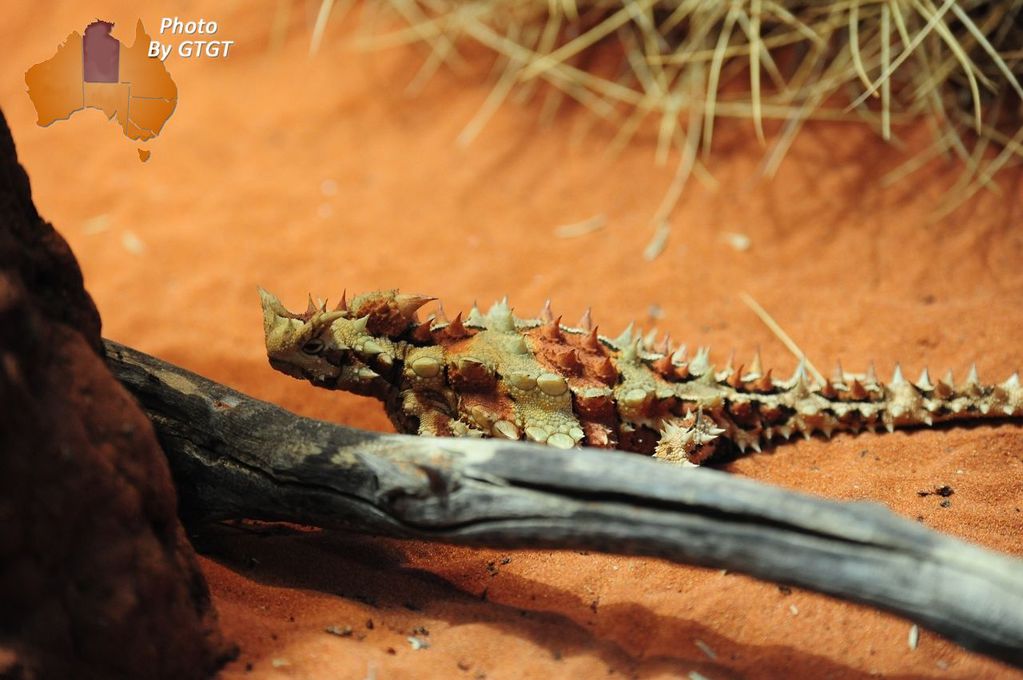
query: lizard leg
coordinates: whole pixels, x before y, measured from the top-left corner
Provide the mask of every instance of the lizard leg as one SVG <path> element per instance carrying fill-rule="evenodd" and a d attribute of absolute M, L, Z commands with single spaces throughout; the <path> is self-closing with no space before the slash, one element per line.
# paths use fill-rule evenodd
<path fill-rule="evenodd" d="M 712 418 L 703 414 L 702 407 L 695 414 L 691 412 L 686 417 L 667 420 L 662 424 L 659 440 L 654 453 L 654 457 L 671 462 L 690 466 L 697 465 L 711 456 L 715 450 L 721 434 L 725 432 Z"/>
<path fill-rule="evenodd" d="M 437 403 L 413 391 L 408 391 L 402 395 L 401 407 L 403 416 L 407 419 L 414 419 L 418 421 L 418 435 L 426 436 L 482 437 L 486 435 L 477 428 L 452 417 Z"/>

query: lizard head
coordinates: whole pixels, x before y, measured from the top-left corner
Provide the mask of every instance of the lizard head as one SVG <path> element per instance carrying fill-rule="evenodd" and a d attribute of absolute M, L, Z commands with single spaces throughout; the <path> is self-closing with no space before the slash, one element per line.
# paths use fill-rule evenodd
<path fill-rule="evenodd" d="M 308 380 L 315 385 L 332 389 L 339 389 L 382 398 L 400 374 L 400 367 L 395 368 L 404 355 L 402 337 L 417 324 L 416 310 L 433 298 L 399 294 L 395 291 L 374 292 L 358 296 L 349 305 L 343 297 L 335 309 L 328 311 L 325 303 L 315 304 L 311 298 L 306 312 L 299 314 L 288 311 L 276 296 L 260 287 L 263 312 L 266 349 L 271 367 L 296 378 Z"/>

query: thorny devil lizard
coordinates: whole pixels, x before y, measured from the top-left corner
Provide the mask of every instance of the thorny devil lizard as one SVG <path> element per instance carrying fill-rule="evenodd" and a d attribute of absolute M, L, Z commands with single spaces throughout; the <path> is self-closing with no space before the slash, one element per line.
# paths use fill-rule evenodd
<path fill-rule="evenodd" d="M 497 437 L 535 441 L 564 449 L 583 445 L 652 454 L 668 461 L 698 464 L 714 454 L 759 450 L 776 438 L 832 432 L 925 425 L 943 421 L 1023 416 L 1023 390 L 1017 373 L 999 385 L 980 385 L 974 368 L 958 387 L 950 375 L 932 384 L 926 371 L 914 385 L 898 369 L 889 383 L 880 383 L 871 371 L 861 376 L 841 372 L 822 383 L 810 378 L 802 361 L 790 380 L 775 380 L 756 357 L 749 367 L 714 369 L 704 348 L 689 357 L 666 340 L 658 348 L 629 329 L 614 340 L 597 334 L 587 311 L 578 327 L 564 327 L 546 305 L 539 319 L 516 318 L 505 300 L 494 305 L 485 316 L 475 306 L 465 318 L 446 319 L 441 309 L 421 323 L 416 311 L 433 298 L 387 291 L 365 293 L 328 311 L 325 303 L 310 302 L 306 313 L 290 313 L 273 294 L 261 289 L 267 353 L 273 368 L 316 385 L 380 398 L 398 431 L 433 436 Z"/>

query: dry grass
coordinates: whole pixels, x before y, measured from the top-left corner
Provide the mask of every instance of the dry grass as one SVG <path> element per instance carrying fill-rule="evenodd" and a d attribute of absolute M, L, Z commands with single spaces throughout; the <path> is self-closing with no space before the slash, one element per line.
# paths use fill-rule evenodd
<path fill-rule="evenodd" d="M 514 95 L 536 101 L 547 117 L 568 97 L 617 127 L 614 148 L 628 143 L 644 125 L 656 128 L 658 162 L 665 162 L 675 150 L 679 166 L 669 191 L 652 221 L 657 227 L 667 220 L 686 183 L 713 151 L 716 122 L 727 117 L 750 120 L 754 136 L 766 146 L 763 174 L 772 176 L 804 123 L 811 119 L 844 120 L 870 126 L 885 140 L 895 140 L 900 125 L 926 119 L 935 130 L 933 148 L 883 179 L 897 181 L 939 155 L 959 158 L 964 169 L 943 211 L 948 211 L 984 186 L 998 190 L 991 180 L 1000 170 L 1023 159 L 1023 0 L 994 1 L 972 0 L 539 0 L 388 0 L 380 5 L 401 20 L 397 30 L 375 31 L 366 41 L 373 48 L 420 42 L 431 50 L 412 86 L 419 87 L 440 67 L 465 63 L 459 49 L 476 42 L 498 57 L 493 89 L 478 114 L 468 123 L 458 141 L 466 145 L 480 132 L 496 109 Z"/>

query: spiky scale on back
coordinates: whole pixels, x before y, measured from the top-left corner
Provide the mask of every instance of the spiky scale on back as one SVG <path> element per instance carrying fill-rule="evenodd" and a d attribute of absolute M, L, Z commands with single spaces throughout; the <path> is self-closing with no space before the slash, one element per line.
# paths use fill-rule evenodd
<path fill-rule="evenodd" d="M 598 334 L 587 311 L 578 327 L 565 327 L 546 304 L 538 319 L 518 319 L 504 299 L 483 314 L 477 307 L 449 321 L 441 310 L 422 323 L 416 311 L 433 298 L 382 291 L 360 295 L 328 312 L 325 303 L 312 303 L 302 315 L 287 311 L 276 297 L 261 289 L 267 350 L 272 367 L 329 389 L 342 389 L 379 398 L 399 431 L 437 436 L 468 436 L 524 439 L 564 448 L 583 445 L 647 453 L 672 461 L 698 463 L 725 447 L 759 450 L 775 439 L 810 434 L 932 424 L 941 421 L 1023 416 L 1023 388 L 1016 373 L 1000 385 L 981 385 L 973 369 L 964 384 L 955 387 L 950 374 L 933 384 L 926 371 L 914 385 L 897 369 L 890 383 L 882 384 L 872 372 L 857 376 L 838 369 L 832 379 L 819 382 L 810 377 L 803 362 L 789 381 L 775 380 L 756 355 L 748 367 L 715 369 L 704 347 L 689 357 L 684 347 L 676 349 L 667 338 L 658 344 L 654 333 L 643 338 L 630 327 L 614 340 Z"/>

